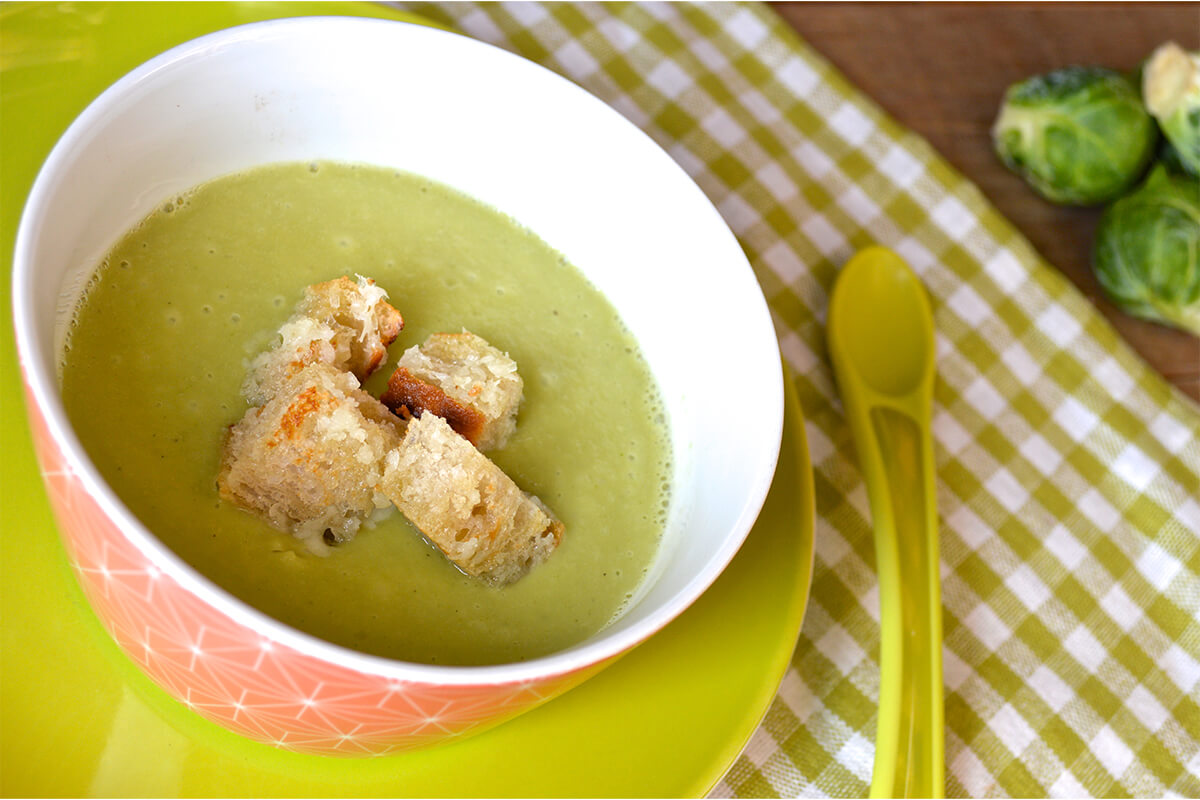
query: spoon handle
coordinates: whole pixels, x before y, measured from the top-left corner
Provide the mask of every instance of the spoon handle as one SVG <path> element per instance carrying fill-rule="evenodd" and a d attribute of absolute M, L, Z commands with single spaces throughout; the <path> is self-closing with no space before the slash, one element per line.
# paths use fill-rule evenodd
<path fill-rule="evenodd" d="M 872 797 L 940 797 L 943 790 L 943 718 L 941 652 L 941 624 L 936 513 L 932 446 L 927 419 L 920 422 L 892 407 L 878 405 L 870 411 L 870 447 L 876 449 L 884 479 L 867 482 L 875 526 L 881 588 L 880 597 L 882 613 L 881 676 L 888 676 L 880 691 L 880 739 L 877 743 L 876 767 L 871 790 Z M 882 743 L 893 738 L 891 746 Z"/>

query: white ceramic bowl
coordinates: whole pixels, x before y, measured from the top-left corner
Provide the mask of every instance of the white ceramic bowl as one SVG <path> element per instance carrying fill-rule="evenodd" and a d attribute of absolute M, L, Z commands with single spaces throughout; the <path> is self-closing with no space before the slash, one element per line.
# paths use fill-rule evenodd
<path fill-rule="evenodd" d="M 768 308 L 739 245 L 701 191 L 657 145 L 613 110 L 571 83 L 519 57 L 455 34 L 405 23 L 349 18 L 306 18 L 253 24 L 209 35 L 166 52 L 123 77 L 85 110 L 56 145 L 34 184 L 17 235 L 14 266 L 14 319 L 32 427 L 46 482 L 76 574 L 103 623 L 130 658 L 167 691 L 206 717 L 255 739 L 310 753 L 375 754 L 421 745 L 488 727 L 565 691 L 663 627 L 704 592 L 734 556 L 756 518 L 772 478 L 780 441 L 783 411 L 781 369 Z M 481 667 L 446 667 L 396 662 L 351 651 L 289 628 L 237 600 L 191 568 L 141 525 L 96 472 L 65 417 L 55 371 L 66 322 L 85 280 L 120 235 L 165 198 L 220 175 L 265 163 L 314 159 L 368 163 L 420 173 L 459 189 L 512 216 L 565 255 L 609 298 L 637 339 L 659 384 L 669 416 L 674 455 L 673 495 L 661 552 L 636 602 L 610 627 L 570 649 L 528 662 Z M 724 393 L 729 375 L 737 377 L 738 396 Z"/>

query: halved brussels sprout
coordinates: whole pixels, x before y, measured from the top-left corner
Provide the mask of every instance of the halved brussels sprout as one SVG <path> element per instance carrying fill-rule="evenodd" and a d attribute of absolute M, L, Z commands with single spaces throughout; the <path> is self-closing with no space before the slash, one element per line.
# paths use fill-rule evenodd
<path fill-rule="evenodd" d="M 1008 89 L 992 132 L 995 149 L 1005 165 L 1023 177 L 1040 195 L 1053 202 L 1070 205 L 1097 205 L 1118 198 L 1139 179 L 1153 156 L 1159 133 L 1131 80 L 1113 70 L 1096 67 L 1068 67 L 1022 81 Z"/>
<path fill-rule="evenodd" d="M 1160 128 L 1186 170 L 1193 175 L 1200 176 L 1200 52 L 1189 53 L 1172 41 L 1156 49 L 1147 62 L 1142 74 L 1142 92 L 1146 108 L 1157 121 Z"/>

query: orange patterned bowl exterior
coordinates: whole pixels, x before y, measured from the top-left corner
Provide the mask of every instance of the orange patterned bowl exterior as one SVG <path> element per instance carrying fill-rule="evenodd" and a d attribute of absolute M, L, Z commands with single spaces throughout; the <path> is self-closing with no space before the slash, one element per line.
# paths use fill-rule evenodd
<path fill-rule="evenodd" d="M 342 665 L 303 652 L 271 638 L 238 621 L 189 589 L 135 546 L 92 497 L 51 436 L 44 419 L 30 401 L 30 418 L 35 446 L 49 496 L 74 571 L 95 613 L 122 650 L 159 686 L 199 715 L 249 738 L 290 750 L 329 755 L 374 756 L 423 746 L 493 726 L 568 690 L 599 669 L 599 665 L 540 680 L 486 685 L 445 685 L 403 680 Z"/>

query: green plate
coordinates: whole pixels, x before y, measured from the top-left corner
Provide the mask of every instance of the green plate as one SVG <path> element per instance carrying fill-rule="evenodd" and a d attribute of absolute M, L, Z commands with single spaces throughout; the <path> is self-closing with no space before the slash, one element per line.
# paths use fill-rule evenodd
<path fill-rule="evenodd" d="M 0 795 L 13 796 L 699 796 L 710 790 L 734 761 L 765 713 L 791 660 L 808 595 L 813 555 L 813 488 L 802 415 L 788 380 L 783 444 L 775 480 L 759 520 L 729 568 L 693 607 L 639 648 L 568 694 L 487 733 L 427 750 L 370 760 L 333 759 L 284 752 L 243 739 L 204 720 L 163 694 L 123 656 L 92 614 L 72 575 L 42 488 L 25 421 L 12 334 L 10 280 L 12 247 L 20 209 L 38 168 L 60 134 L 89 101 L 125 72 L 167 48 L 217 29 L 268 18 L 333 13 L 413 20 L 386 7 L 321 3 L 144 4 L 0 5 L 0 218 L 4 267 L 0 340 L 0 486 L 3 492 L 0 575 Z"/>

